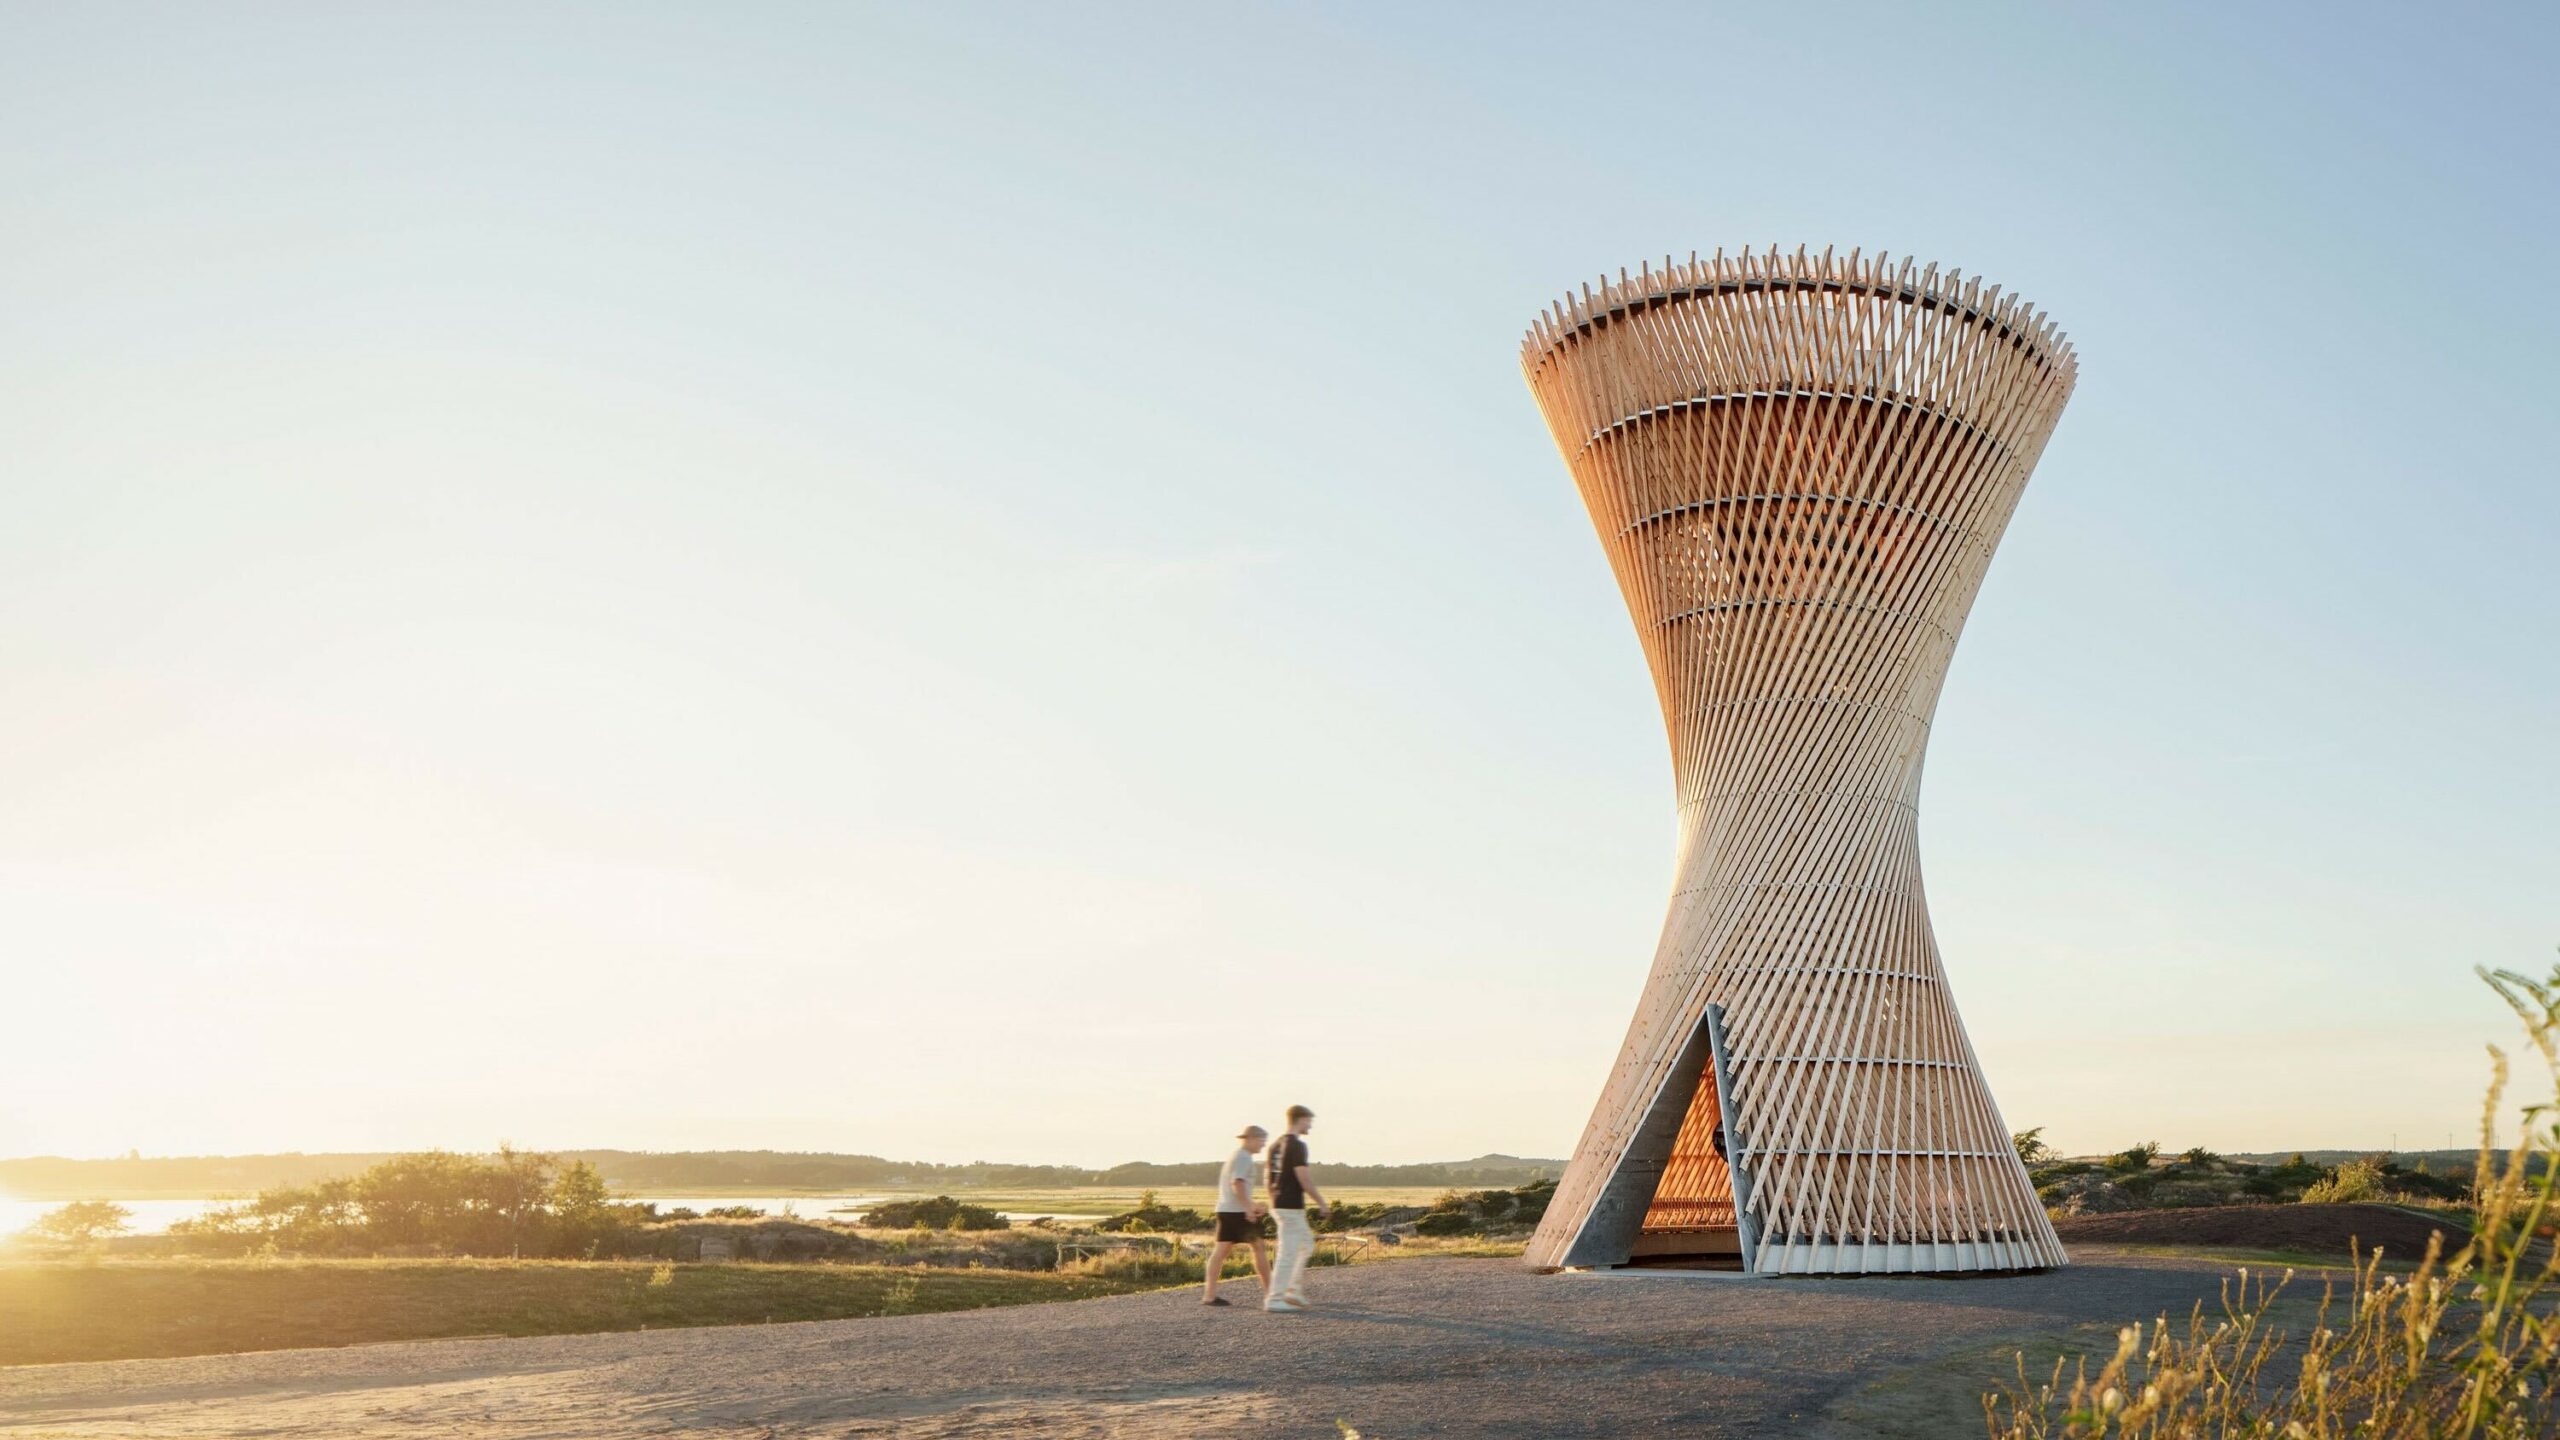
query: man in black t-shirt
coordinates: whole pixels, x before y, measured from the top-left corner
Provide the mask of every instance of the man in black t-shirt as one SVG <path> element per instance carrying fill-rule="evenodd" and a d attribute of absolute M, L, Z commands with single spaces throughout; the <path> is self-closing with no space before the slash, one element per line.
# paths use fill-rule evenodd
<path fill-rule="evenodd" d="M 1273 1264 L 1265 1308 L 1274 1313 L 1293 1313 L 1308 1308 L 1301 1286 L 1303 1273 L 1315 1245 L 1306 1210 L 1311 1199 L 1319 1215 L 1329 1206 L 1309 1173 L 1309 1154 L 1304 1138 L 1311 1128 L 1314 1112 L 1301 1104 L 1287 1110 L 1287 1131 L 1269 1147 L 1266 1191 L 1278 1232 L 1277 1254 Z"/>

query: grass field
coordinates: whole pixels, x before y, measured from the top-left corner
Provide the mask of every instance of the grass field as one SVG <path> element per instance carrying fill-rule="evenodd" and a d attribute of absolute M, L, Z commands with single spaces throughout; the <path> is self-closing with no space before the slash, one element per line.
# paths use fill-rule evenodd
<path fill-rule="evenodd" d="M 521 1336 L 868 1317 L 1083 1299 L 1196 1282 L 1199 1263 L 1196 1252 L 1184 1263 L 1159 1256 L 1101 1256 L 1059 1272 L 836 1264 L 673 1264 L 645 1261 L 386 1260 L 146 1258 L 0 1263 L 0 1366 L 221 1353 L 483 1335 Z M 1366 1248 L 1354 1263 L 1520 1254 L 1520 1240 L 1413 1237 L 1400 1246 Z M 1230 1266 L 1239 1278 L 1250 1273 L 1241 1255 Z"/>
<path fill-rule="evenodd" d="M 865 1192 L 911 1199 L 944 1192 L 964 1202 L 1002 1211 L 1100 1218 L 1136 1208 L 1143 1192 L 1141 1188 L 1076 1187 L 1049 1189 L 994 1189 L 895 1191 Z M 1404 1187 L 1374 1186 L 1327 1187 L 1326 1198 L 1347 1203 L 1428 1206 L 1450 1187 L 1440 1186 Z M 1212 1186 L 1154 1187 L 1156 1199 L 1170 1207 L 1212 1210 L 1217 1200 Z"/>
<path fill-rule="evenodd" d="M 841 1265 L 674 1265 L 643 1262 L 121 1259 L 0 1264 L 0 1365 L 203 1354 L 477 1335 L 532 1335 L 862 1317 L 1090 1298 L 1152 1288 L 1147 1282 L 1053 1273 Z"/>

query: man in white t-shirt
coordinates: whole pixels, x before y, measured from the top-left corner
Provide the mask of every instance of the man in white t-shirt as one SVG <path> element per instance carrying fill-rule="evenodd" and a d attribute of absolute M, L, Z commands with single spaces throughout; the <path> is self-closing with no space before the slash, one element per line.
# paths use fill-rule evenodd
<path fill-rule="evenodd" d="M 1217 1294 L 1224 1264 L 1235 1245 L 1250 1244 L 1255 1271 L 1268 1294 L 1271 1273 L 1268 1246 L 1260 1231 L 1264 1210 L 1252 1197 L 1257 1154 L 1264 1148 L 1267 1134 L 1260 1126 L 1248 1126 L 1238 1137 L 1238 1147 L 1225 1163 L 1219 1174 L 1215 1239 L 1206 1263 L 1203 1305 L 1227 1307 L 1230 1303 Z"/>

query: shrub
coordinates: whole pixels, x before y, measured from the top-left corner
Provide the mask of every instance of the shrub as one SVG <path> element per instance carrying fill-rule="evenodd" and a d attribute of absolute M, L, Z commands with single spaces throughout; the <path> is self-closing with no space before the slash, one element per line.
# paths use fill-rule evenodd
<path fill-rule="evenodd" d="M 188 1249 L 311 1254 L 395 1251 L 473 1255 L 582 1256 L 621 1242 L 633 1225 L 651 1218 L 645 1207 L 614 1201 L 591 1165 L 580 1162 L 563 1167 L 551 1156 L 501 1147 L 493 1157 L 424 1152 L 393 1156 L 355 1175 L 263 1190 L 253 1201 L 219 1208 L 170 1229 Z"/>
<path fill-rule="evenodd" d="M 2339 1204 L 2371 1202 L 2384 1197 L 2381 1168 L 2375 1160 L 2368 1158 L 2348 1162 L 2337 1167 L 2305 1189 L 2299 1202 L 2305 1204 Z"/>
<path fill-rule="evenodd" d="M 1146 1189 L 1141 1192 L 1137 1207 L 1096 1222 L 1096 1229 L 1113 1233 L 1191 1233 L 1211 1229 L 1213 1222 L 1212 1217 L 1195 1209 L 1170 1207 L 1162 1203 L 1156 1190 Z"/>
<path fill-rule="evenodd" d="M 2051 1182 L 2040 1188 L 2038 1194 L 2050 1213 L 2058 1217 L 2118 1212 L 2137 1208 L 2133 1198 L 2114 1181 L 2093 1171 L 2084 1170 Z"/>
<path fill-rule="evenodd" d="M 864 1223 L 870 1227 L 956 1231 L 990 1231 L 1010 1228 L 1010 1221 L 992 1209 L 963 1203 L 950 1196 L 943 1195 L 919 1200 L 889 1202 L 872 1208 L 864 1217 Z"/>
<path fill-rule="evenodd" d="M 2043 1127 L 2038 1127 L 2028 1130 L 2014 1133 L 2010 1138 L 2018 1158 L 2023 1165 L 2031 1168 L 2056 1158 L 2052 1147 L 2041 1139 Z"/>
<path fill-rule="evenodd" d="M 81 1249 L 90 1248 L 129 1228 L 130 1211 L 122 1205 L 104 1199 L 68 1202 L 48 1212 L 28 1227 L 25 1233 L 33 1238 Z"/>
<path fill-rule="evenodd" d="M 1445 1191 L 1428 1211 L 1413 1222 L 1417 1234 L 1436 1236 L 1470 1235 L 1534 1225 L 1541 1219 L 1555 1191 L 1554 1181 L 1538 1180 L 1513 1190 Z"/>
<path fill-rule="evenodd" d="M 1380 1203 L 1334 1203 L 1321 1218 L 1313 1220 L 1313 1228 L 1323 1233 L 1337 1233 L 1387 1223 L 1419 1213 L 1411 1207 L 1398 1207 Z"/>
<path fill-rule="evenodd" d="M 2136 1173 L 2147 1171 L 2159 1153 L 2160 1147 L 2157 1141 L 2145 1141 L 2109 1157 L 2106 1163 L 2108 1169 L 2119 1174 Z"/>

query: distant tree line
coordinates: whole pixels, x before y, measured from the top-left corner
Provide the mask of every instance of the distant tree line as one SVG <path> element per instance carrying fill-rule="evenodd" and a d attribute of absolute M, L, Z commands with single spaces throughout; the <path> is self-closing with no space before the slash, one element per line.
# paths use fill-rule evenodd
<path fill-rule="evenodd" d="M 603 1253 L 632 1226 L 654 1218 L 649 1207 L 616 1202 L 594 1164 L 503 1147 L 492 1157 L 426 1152 L 390 1156 L 357 1173 L 262 1190 L 255 1199 L 174 1224 L 171 1232 L 202 1244 L 309 1254 L 366 1254 L 404 1250 L 456 1255 L 579 1258 Z"/>
<path fill-rule="evenodd" d="M 946 1189 L 1186 1186 L 1215 1184 L 1218 1164 L 1215 1156 L 1195 1163 L 1132 1162 L 1104 1169 L 981 1162 L 954 1165 L 895 1161 L 871 1155 L 761 1151 L 663 1152 L 572 1150 L 549 1156 L 559 1165 L 589 1165 L 611 1189 L 641 1193 L 702 1188 L 770 1188 L 778 1190 Z M 381 1153 L 289 1154 L 228 1157 L 32 1158 L 0 1161 L 0 1190 L 35 1196 L 219 1194 L 314 1186 L 409 1157 Z M 1471 1160 L 1393 1165 L 1318 1165 L 1321 1181 L 1334 1185 L 1478 1186 L 1518 1185 L 1560 1174 L 1562 1161 L 1488 1155 Z"/>

